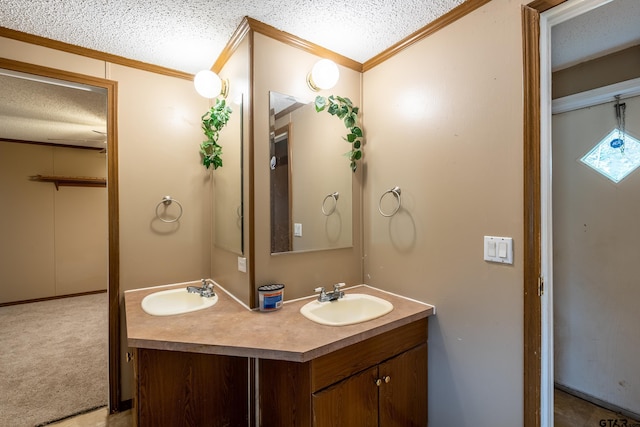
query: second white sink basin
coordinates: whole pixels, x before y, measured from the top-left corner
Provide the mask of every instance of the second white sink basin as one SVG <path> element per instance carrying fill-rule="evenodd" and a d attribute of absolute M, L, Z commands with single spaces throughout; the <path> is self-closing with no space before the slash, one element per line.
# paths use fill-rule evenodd
<path fill-rule="evenodd" d="M 377 318 L 386 314 L 393 310 L 393 305 L 389 302 L 383 299 L 367 294 L 346 294 L 343 298 L 329 302 L 320 302 L 315 300 L 306 304 L 300 309 L 300 313 L 310 320 L 320 324 L 334 326 L 343 326 L 368 321 Z"/>
<path fill-rule="evenodd" d="M 145 296 L 141 302 L 142 309 L 149 314 L 157 316 L 163 316 L 187 313 L 207 308 L 213 306 L 218 300 L 218 296 L 214 295 L 210 297 L 203 297 L 196 293 L 190 293 L 184 288 L 177 288 L 153 293 Z"/>

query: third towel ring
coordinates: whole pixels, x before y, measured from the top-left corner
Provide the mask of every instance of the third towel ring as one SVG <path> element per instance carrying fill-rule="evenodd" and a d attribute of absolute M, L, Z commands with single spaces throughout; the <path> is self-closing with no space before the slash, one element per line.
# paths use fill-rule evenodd
<path fill-rule="evenodd" d="M 325 216 L 329 216 L 334 213 L 337 206 L 337 202 L 339 197 L 339 192 L 336 192 L 329 194 L 323 199 L 322 208 L 322 212 Z M 332 197 L 333 201 L 333 205 L 330 210 L 325 210 L 325 202 Z"/>
<path fill-rule="evenodd" d="M 158 218 L 162 221 L 166 223 L 170 223 L 177 222 L 181 217 L 183 213 L 183 208 L 181 204 L 178 200 L 174 199 L 170 196 L 164 196 L 161 201 L 157 205 L 155 211 Z M 161 216 L 158 212 L 159 207 L 164 204 L 166 208 L 174 202 L 179 206 L 179 213 L 176 218 L 170 219 L 166 219 Z"/>
<path fill-rule="evenodd" d="M 384 192 L 381 196 L 379 200 L 378 208 L 381 215 L 385 217 L 391 217 L 397 213 L 401 206 L 401 191 L 400 187 L 396 186 Z M 381 205 L 383 198 L 389 193 L 393 194 L 397 200 L 397 205 L 391 213 L 387 213 L 383 212 Z"/>

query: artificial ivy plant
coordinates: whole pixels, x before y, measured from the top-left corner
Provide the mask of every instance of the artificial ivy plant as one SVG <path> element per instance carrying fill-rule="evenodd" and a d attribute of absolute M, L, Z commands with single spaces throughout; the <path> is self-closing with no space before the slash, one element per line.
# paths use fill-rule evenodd
<path fill-rule="evenodd" d="M 326 110 L 330 114 L 336 116 L 342 120 L 348 130 L 348 134 L 344 139 L 351 144 L 351 150 L 344 155 L 349 158 L 352 171 L 355 172 L 357 168 L 357 161 L 361 159 L 362 155 L 362 138 L 363 134 L 361 128 L 357 126 L 357 116 L 359 108 L 353 104 L 349 98 L 332 95 L 326 98 L 318 95 L 315 100 L 315 108 L 317 113 Z"/>
<path fill-rule="evenodd" d="M 203 160 L 203 165 L 208 169 L 211 165 L 215 170 L 223 165 L 221 156 L 222 152 L 222 147 L 217 143 L 221 129 L 226 125 L 233 110 L 226 104 L 226 100 L 217 98 L 214 106 L 201 117 L 203 133 L 208 139 L 200 144 L 200 150 Z"/>

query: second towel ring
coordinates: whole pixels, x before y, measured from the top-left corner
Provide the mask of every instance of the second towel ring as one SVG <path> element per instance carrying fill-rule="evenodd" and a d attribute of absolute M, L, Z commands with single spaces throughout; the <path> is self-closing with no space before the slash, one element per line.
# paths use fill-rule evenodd
<path fill-rule="evenodd" d="M 396 186 L 384 192 L 381 196 L 379 200 L 378 208 L 381 215 L 385 217 L 391 217 L 397 213 L 401 206 L 401 191 L 400 187 Z M 397 205 L 392 212 L 388 213 L 383 212 L 381 205 L 383 198 L 389 193 L 393 194 L 397 200 Z"/>
<path fill-rule="evenodd" d="M 322 212 L 325 216 L 329 216 L 335 212 L 337 206 L 337 202 L 339 197 L 339 192 L 336 192 L 329 194 L 323 199 L 322 208 Z M 325 202 L 330 198 L 334 199 L 333 205 L 330 210 L 325 210 Z"/>
<path fill-rule="evenodd" d="M 157 205 L 155 210 L 157 218 L 166 223 L 173 223 L 178 221 L 181 217 L 183 213 L 183 208 L 181 204 L 178 200 L 174 199 L 170 196 L 164 196 L 161 201 Z M 166 219 L 161 216 L 158 212 L 159 207 L 164 204 L 166 208 L 174 202 L 179 206 L 179 213 L 176 218 L 170 219 Z"/>

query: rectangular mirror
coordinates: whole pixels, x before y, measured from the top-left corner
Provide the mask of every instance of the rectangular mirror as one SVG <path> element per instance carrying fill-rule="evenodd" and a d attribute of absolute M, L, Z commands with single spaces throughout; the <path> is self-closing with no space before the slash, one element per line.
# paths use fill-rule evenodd
<path fill-rule="evenodd" d="M 243 170 L 243 102 L 242 95 L 236 100 L 227 100 L 228 104 L 232 110 L 228 123 L 221 133 L 219 142 L 223 149 L 223 166 L 215 170 L 213 174 L 214 190 L 214 242 L 215 246 L 242 256 L 244 252 L 243 223 L 243 182 L 242 178 Z"/>
<path fill-rule="evenodd" d="M 349 145 L 344 140 L 347 130 L 341 120 L 324 112 L 316 112 L 313 102 L 304 101 L 288 95 L 270 91 L 270 183 L 271 253 L 296 252 L 352 247 L 352 172 L 349 166 L 349 160 L 343 154 L 349 150 Z"/>

